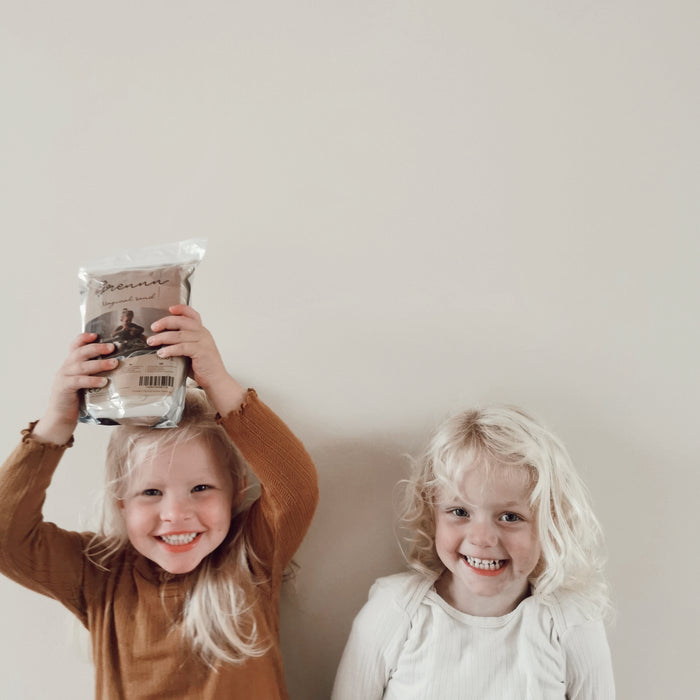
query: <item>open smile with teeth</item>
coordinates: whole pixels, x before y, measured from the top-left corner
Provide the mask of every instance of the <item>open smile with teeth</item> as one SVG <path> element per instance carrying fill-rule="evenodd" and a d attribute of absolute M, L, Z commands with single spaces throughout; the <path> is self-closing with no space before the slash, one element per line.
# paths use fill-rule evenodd
<path fill-rule="evenodd" d="M 490 571 L 495 571 L 499 570 L 505 566 L 508 560 L 486 560 L 468 556 L 466 555 L 462 555 L 464 560 L 472 567 L 478 569 Z"/>
<path fill-rule="evenodd" d="M 200 533 L 196 532 L 189 533 L 166 535 L 159 536 L 159 539 L 170 545 L 184 545 L 189 544 L 195 540 Z"/>

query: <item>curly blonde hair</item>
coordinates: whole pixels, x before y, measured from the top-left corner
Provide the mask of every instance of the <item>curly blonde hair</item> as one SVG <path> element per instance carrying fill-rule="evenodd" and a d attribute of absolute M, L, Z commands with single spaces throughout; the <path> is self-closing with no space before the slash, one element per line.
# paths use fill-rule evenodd
<path fill-rule="evenodd" d="M 435 550 L 435 507 L 440 494 L 446 491 L 458 493 L 464 474 L 472 468 L 484 465 L 494 473 L 501 469 L 526 469 L 529 476 L 531 506 L 535 514 L 541 547 L 541 558 L 531 577 L 532 594 L 549 601 L 555 592 L 567 591 L 576 595 L 583 607 L 592 615 L 606 615 L 609 610 L 608 588 L 603 573 L 604 558 L 602 529 L 592 509 L 588 490 L 576 470 L 564 445 L 550 430 L 519 408 L 505 405 L 495 405 L 462 412 L 446 420 L 435 433 L 421 459 L 413 460 L 410 477 L 403 481 L 400 520 L 406 544 L 405 553 L 409 566 L 425 574 L 439 574 L 445 569 Z"/>
<path fill-rule="evenodd" d="M 240 664 L 250 657 L 262 656 L 269 648 L 269 640 L 260 639 L 254 615 L 257 581 L 249 564 L 258 560 L 247 538 L 245 525 L 250 503 L 242 503 L 233 515 L 228 534 L 220 546 L 202 561 L 194 573 L 194 581 L 177 624 L 194 649 L 212 666 L 217 662 Z M 156 451 L 194 439 L 204 439 L 233 480 L 233 494 L 246 492 L 248 481 L 248 468 L 237 449 L 216 419 L 216 415 L 203 390 L 190 385 L 187 389 L 183 416 L 176 428 L 158 429 L 122 424 L 114 429 L 107 448 L 106 463 L 106 480 L 99 528 L 86 548 L 86 555 L 98 566 L 109 570 L 111 560 L 130 546 L 125 524 L 118 503 L 123 497 L 131 474 Z"/>

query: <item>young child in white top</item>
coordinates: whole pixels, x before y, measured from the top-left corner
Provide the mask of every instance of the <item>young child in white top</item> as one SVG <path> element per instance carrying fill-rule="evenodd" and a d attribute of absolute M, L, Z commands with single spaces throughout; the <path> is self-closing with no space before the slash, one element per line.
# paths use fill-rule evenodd
<path fill-rule="evenodd" d="M 610 603 L 602 570 L 602 531 L 590 505 L 588 493 L 561 441 L 546 428 L 518 408 L 496 406 L 457 414 L 437 430 L 422 460 L 416 462 L 405 486 L 401 520 L 407 531 L 407 559 L 412 571 L 378 579 L 370 591 L 369 600 L 356 617 L 335 680 L 332 700 L 418 699 L 423 700 L 554 700 L 611 700 L 615 695 L 611 658 L 604 623 Z"/>

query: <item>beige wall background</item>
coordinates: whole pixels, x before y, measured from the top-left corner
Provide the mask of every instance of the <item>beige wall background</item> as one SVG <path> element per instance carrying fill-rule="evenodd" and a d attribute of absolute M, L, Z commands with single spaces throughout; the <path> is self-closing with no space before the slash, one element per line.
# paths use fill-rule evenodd
<path fill-rule="evenodd" d="M 2 410 L 0 449 L 9 454 L 26 423 L 42 414 L 50 383 L 80 325 L 77 267 L 123 248 L 206 236 L 208 251 L 194 278 L 192 302 L 213 332 L 233 374 L 260 393 L 304 440 L 320 472 L 321 504 L 298 558 L 302 570 L 283 600 L 283 645 L 293 700 L 326 700 L 350 624 L 374 578 L 403 568 L 393 531 L 392 488 L 406 468 L 405 453 L 417 454 L 435 425 L 449 412 L 489 400 L 518 403 L 541 416 L 564 438 L 589 485 L 607 534 L 610 578 L 619 616 L 610 634 L 620 698 L 651 699 L 694 696 L 698 630 L 696 493 L 700 487 L 698 264 L 700 86 L 698 82 L 700 8 L 690 0 L 547 1 L 239 2 L 0 1 L 0 229 L 3 235 Z M 68 615 L 60 606 L 2 579 L 0 583 L 0 698 L 84 700 L 92 697 L 92 668 Z M 49 493 L 45 516 L 68 528 L 84 528 L 102 479 L 102 454 L 110 428 L 81 425 Z"/>

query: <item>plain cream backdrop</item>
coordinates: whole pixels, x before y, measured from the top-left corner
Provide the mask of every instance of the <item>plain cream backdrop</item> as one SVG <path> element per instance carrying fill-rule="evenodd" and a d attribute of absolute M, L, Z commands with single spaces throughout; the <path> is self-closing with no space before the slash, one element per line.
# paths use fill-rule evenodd
<path fill-rule="evenodd" d="M 261 2 L 159 0 L 0 2 L 0 230 L 3 236 L 1 450 L 8 454 L 26 423 L 40 415 L 53 376 L 79 326 L 78 266 L 121 249 L 194 237 L 208 237 L 208 253 L 194 276 L 192 302 L 216 337 L 232 373 L 259 392 L 304 440 L 320 471 L 321 504 L 298 558 L 302 570 L 283 600 L 283 635 L 289 685 L 293 700 L 326 700 L 349 626 L 373 579 L 403 567 L 392 529 L 392 487 L 435 425 L 450 411 L 489 401 L 515 402 L 540 415 L 564 438 L 589 485 L 609 539 L 609 572 L 619 616 L 610 633 L 620 699 L 688 698 L 697 694 L 698 567 L 695 504 L 700 481 L 698 282 L 700 9 L 694 0 L 588 0 Z M 86 700 L 92 697 L 92 671 L 64 609 L 3 579 L 0 583 L 0 697 L 9 700 Z M 46 516 L 69 528 L 83 527 L 102 477 L 102 454 L 110 428 L 81 425 L 48 496 Z"/>

